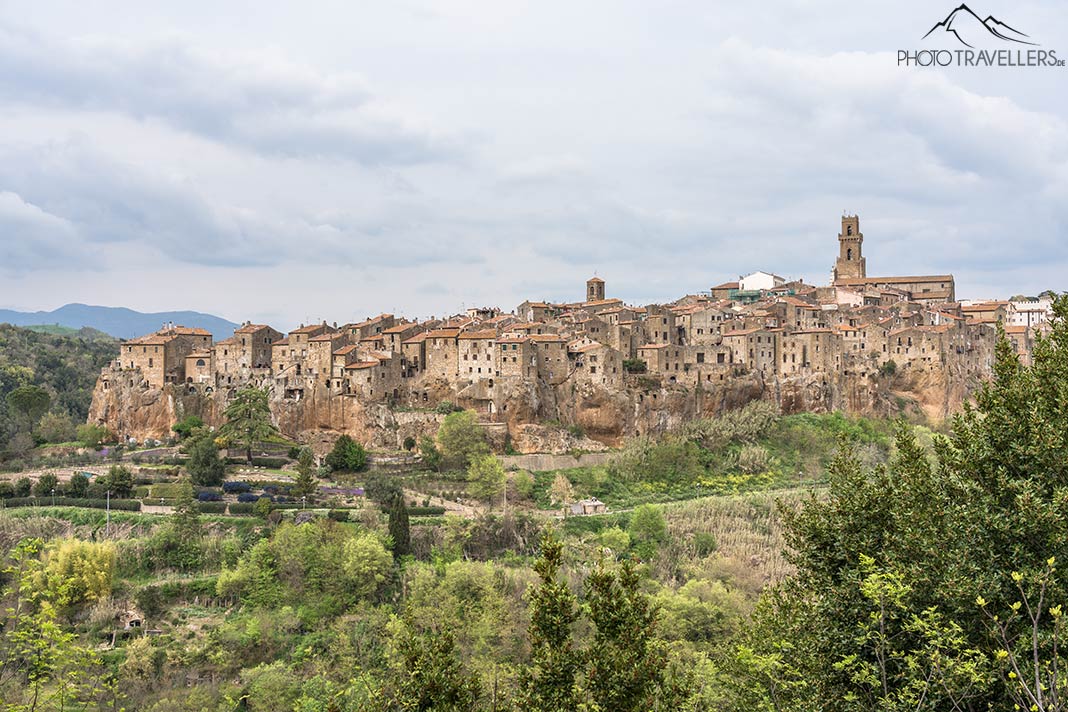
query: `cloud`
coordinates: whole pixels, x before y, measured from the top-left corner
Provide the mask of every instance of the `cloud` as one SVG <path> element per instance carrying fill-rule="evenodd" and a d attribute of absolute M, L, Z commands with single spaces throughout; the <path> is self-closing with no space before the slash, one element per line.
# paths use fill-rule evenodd
<path fill-rule="evenodd" d="M 77 240 L 77 230 L 69 221 L 51 214 L 28 202 L 19 194 L 8 191 L 0 191 L 0 239 L 5 257 L 0 262 L 0 270 L 8 272 L 50 268 L 60 264 L 69 264 L 84 258 L 85 254 Z"/>
<path fill-rule="evenodd" d="M 425 125 L 377 97 L 360 76 L 350 73 L 322 73 L 269 52 L 220 51 L 200 48 L 177 39 L 164 43 L 140 45 L 113 42 L 60 41 L 0 24 L 0 97 L 7 102 L 82 110 L 118 112 L 142 120 L 158 120 L 183 131 L 269 155 L 329 158 L 367 165 L 406 165 L 457 159 L 465 149 L 459 141 Z"/>

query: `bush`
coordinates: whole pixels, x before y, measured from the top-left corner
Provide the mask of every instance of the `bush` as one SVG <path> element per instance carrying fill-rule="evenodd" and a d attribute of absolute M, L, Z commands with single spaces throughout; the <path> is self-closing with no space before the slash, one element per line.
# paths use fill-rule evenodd
<path fill-rule="evenodd" d="M 84 424 L 77 427 L 76 432 L 77 439 L 86 447 L 96 449 L 100 447 L 102 443 L 109 439 L 109 433 L 105 427 L 92 424 Z"/>
<path fill-rule="evenodd" d="M 647 366 L 646 362 L 640 359 L 635 358 L 633 359 L 624 359 L 623 366 L 625 372 L 638 374 L 647 372 Z"/>
<path fill-rule="evenodd" d="M 197 493 L 197 500 L 200 502 L 217 502 L 222 501 L 222 495 L 217 492 L 208 490 L 204 490 Z"/>
<path fill-rule="evenodd" d="M 204 424 L 203 420 L 199 416 L 193 415 L 189 415 L 184 418 L 174 425 L 171 429 L 182 439 L 188 438 L 197 429 L 203 428 Z"/>
<path fill-rule="evenodd" d="M 416 439 L 412 436 L 407 436 L 403 442 L 403 449 L 407 451 L 413 451 L 417 444 Z"/>
<path fill-rule="evenodd" d="M 201 513 L 208 514 L 223 514 L 226 510 L 226 503 L 219 501 L 201 501 L 198 505 L 198 509 Z"/>
<path fill-rule="evenodd" d="M 262 495 L 249 492 L 242 492 L 237 498 L 239 503 L 253 503 L 259 501 L 263 497 L 270 499 L 268 495 Z"/>
<path fill-rule="evenodd" d="M 340 522 L 347 522 L 350 518 L 350 510 L 344 509 L 330 509 L 328 515 L 328 517 L 332 520 Z"/>
<path fill-rule="evenodd" d="M 455 412 L 459 412 L 465 410 L 461 407 L 456 405 L 450 401 L 444 400 L 439 403 L 435 408 L 435 412 L 439 414 L 446 415 Z"/>
<path fill-rule="evenodd" d="M 242 481 L 227 481 L 222 483 L 223 492 L 229 494 L 250 492 L 252 488 L 250 483 Z"/>
<path fill-rule="evenodd" d="M 758 474 L 767 471 L 770 460 L 769 453 L 764 447 L 757 445 L 747 445 L 742 448 L 738 454 L 737 459 L 738 468 L 743 472 L 747 474 Z"/>
<path fill-rule="evenodd" d="M 357 472 L 365 469 L 367 462 L 367 455 L 364 448 L 347 435 L 341 435 L 335 443 L 333 448 L 325 459 L 325 464 L 334 471 L 345 472 Z"/>
<path fill-rule="evenodd" d="M 408 507 L 407 511 L 410 516 L 439 516 L 445 514 L 446 510 L 444 507 L 436 506 L 417 506 L 415 507 Z"/>
<path fill-rule="evenodd" d="M 879 375 L 883 377 L 889 377 L 895 375 L 897 370 L 897 363 L 891 359 L 882 364 L 879 369 Z"/>
<path fill-rule="evenodd" d="M 230 503 L 228 509 L 230 514 L 237 515 L 251 515 L 254 511 L 254 504 L 246 502 L 244 503 Z"/>

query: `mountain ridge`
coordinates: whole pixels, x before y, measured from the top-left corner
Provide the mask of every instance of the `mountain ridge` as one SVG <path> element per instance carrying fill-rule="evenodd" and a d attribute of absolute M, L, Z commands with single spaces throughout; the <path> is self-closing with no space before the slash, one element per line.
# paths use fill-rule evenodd
<path fill-rule="evenodd" d="M 158 330 L 164 323 L 171 322 L 185 326 L 202 328 L 211 332 L 216 339 L 229 337 L 238 324 L 214 315 L 188 310 L 147 313 L 123 307 L 111 307 L 71 303 L 50 311 L 25 312 L 14 310 L 0 309 L 0 323 L 8 323 L 17 326 L 55 325 L 77 329 L 88 327 L 98 330 L 117 338 L 128 339 Z"/>

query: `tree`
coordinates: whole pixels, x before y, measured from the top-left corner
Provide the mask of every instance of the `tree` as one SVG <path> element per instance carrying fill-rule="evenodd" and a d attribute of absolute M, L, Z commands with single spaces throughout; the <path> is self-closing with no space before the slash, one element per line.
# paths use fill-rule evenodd
<path fill-rule="evenodd" d="M 46 497 L 51 495 L 58 487 L 58 479 L 55 474 L 49 472 L 41 475 L 33 486 L 32 493 L 38 497 Z"/>
<path fill-rule="evenodd" d="M 188 415 L 171 427 L 171 429 L 183 439 L 190 437 L 196 431 L 204 428 L 204 421 L 198 415 Z"/>
<path fill-rule="evenodd" d="M 307 498 L 312 496 L 317 491 L 317 483 L 316 468 L 313 454 L 310 448 L 305 447 L 300 450 L 297 460 L 296 475 L 293 492 L 296 496 Z"/>
<path fill-rule="evenodd" d="M 429 469 L 436 471 L 441 471 L 443 464 L 443 459 L 433 439 L 424 435 L 421 439 L 419 444 L 422 461 Z"/>
<path fill-rule="evenodd" d="M 255 445 L 278 434 L 278 429 L 272 424 L 267 390 L 250 387 L 238 391 L 225 410 L 226 424 L 220 429 L 220 433 L 239 448 L 245 451 L 248 464 L 252 464 L 252 450 Z"/>
<path fill-rule="evenodd" d="M 215 487 L 221 485 L 224 479 L 226 464 L 221 458 L 213 436 L 206 432 L 197 435 L 188 442 L 187 451 L 189 456 L 185 464 L 186 469 L 190 476 L 193 485 L 205 487 Z"/>
<path fill-rule="evenodd" d="M 609 570 L 602 561 L 586 580 L 586 612 L 596 629 L 587 653 L 588 663 L 586 678 L 587 691 L 597 709 L 624 712 L 653 709 L 652 701 L 663 678 L 667 660 L 663 645 L 655 636 L 656 609 L 639 589 L 639 578 L 631 562 L 625 560 L 617 570 Z"/>
<path fill-rule="evenodd" d="M 529 606 L 531 618 L 528 633 L 531 649 L 530 663 L 521 673 L 520 684 L 519 708 L 533 712 L 555 712 L 577 709 L 576 677 L 582 665 L 582 655 L 575 649 L 572 637 L 572 626 L 578 618 L 578 608 L 576 598 L 565 581 L 560 580 L 563 544 L 548 530 L 543 536 L 541 544 L 541 555 L 534 566 L 540 580 L 539 586 L 531 589 Z"/>
<path fill-rule="evenodd" d="M 76 428 L 76 439 L 85 447 L 94 449 L 98 449 L 101 445 L 108 437 L 109 433 L 104 426 L 86 423 L 81 425 Z"/>
<path fill-rule="evenodd" d="M 637 554 L 644 559 L 650 559 L 655 555 L 657 548 L 667 538 L 667 527 L 665 518 L 660 508 L 652 504 L 643 504 L 633 510 L 628 527 L 628 532 L 633 543 Z"/>
<path fill-rule="evenodd" d="M 554 478 L 553 482 L 550 487 L 550 500 L 552 504 L 560 506 L 566 506 L 574 501 L 575 494 L 571 483 L 563 473 L 558 472 Z"/>
<path fill-rule="evenodd" d="M 393 500 L 398 497 L 403 497 L 403 491 L 392 476 L 380 473 L 369 473 L 364 479 L 364 493 L 369 500 L 384 508 L 392 504 Z"/>
<path fill-rule="evenodd" d="M 392 550 L 394 557 L 401 557 L 411 554 L 411 546 L 409 517 L 403 494 L 399 492 L 393 496 L 389 512 L 388 529 L 392 542 Z"/>
<path fill-rule="evenodd" d="M 196 570 L 201 564 L 203 556 L 201 547 L 203 536 L 197 503 L 193 495 L 193 487 L 189 478 L 182 478 L 177 484 L 177 491 L 174 503 L 174 510 L 167 523 L 153 539 L 153 544 L 158 558 L 169 566 L 178 569 L 188 571 Z"/>
<path fill-rule="evenodd" d="M 80 472 L 76 472 L 71 476 L 68 487 L 68 492 L 71 497 L 78 498 L 84 498 L 88 495 L 89 482 L 89 478 Z"/>
<path fill-rule="evenodd" d="M 325 464 L 334 471 L 343 472 L 358 472 L 366 468 L 367 462 L 367 454 L 364 447 L 347 435 L 341 435 L 335 443 L 331 451 L 325 458 Z"/>
<path fill-rule="evenodd" d="M 14 488 L 16 497 L 27 497 L 31 494 L 33 482 L 27 477 L 23 477 L 16 480 Z"/>
<path fill-rule="evenodd" d="M 437 434 L 437 445 L 446 466 L 450 469 L 466 469 L 475 457 L 488 453 L 489 449 L 483 429 L 479 426 L 476 414 L 472 411 L 466 410 L 451 413 L 444 418 Z"/>
<path fill-rule="evenodd" d="M 36 447 L 33 437 L 28 432 L 22 431 L 15 434 L 8 443 L 8 450 L 16 457 L 23 457 Z"/>
<path fill-rule="evenodd" d="M 37 430 L 37 436 L 46 443 L 66 443 L 72 441 L 76 436 L 76 431 L 69 415 L 65 413 L 47 413 L 41 417 Z"/>
<path fill-rule="evenodd" d="M 500 462 L 493 454 L 474 457 L 471 461 L 468 470 L 468 489 L 471 495 L 480 501 L 490 504 L 504 492 L 506 481 L 506 474 Z"/>
<path fill-rule="evenodd" d="M 401 638 L 399 646 L 404 672 L 399 685 L 398 698 L 399 708 L 405 712 L 471 712 L 475 709 L 481 693 L 481 687 L 476 676 L 465 673 L 452 634 L 446 631 L 440 632 L 429 631 L 421 633 L 410 633 Z"/>
<path fill-rule="evenodd" d="M 132 493 L 133 489 L 133 477 L 131 471 L 124 466 L 118 465 L 114 465 L 109 468 L 108 474 L 99 479 L 100 484 L 105 490 L 110 491 L 112 497 L 121 498 L 129 497 Z"/>
<path fill-rule="evenodd" d="M 938 653 L 941 669 L 968 662 L 967 651 L 975 649 L 988 661 L 1029 660 L 1029 680 L 1040 679 L 1026 689 L 1006 673 L 980 675 L 969 690 L 968 709 L 1011 709 L 1024 698 L 1023 708 L 1041 709 L 1037 692 L 1055 683 L 1041 679 L 1056 658 L 1048 644 L 1056 635 L 1060 617 L 1053 614 L 1015 619 L 1002 612 L 1044 601 L 1039 608 L 1068 599 L 1066 585 L 1047 573 L 1051 561 L 1068 557 L 1068 525 L 1063 512 L 1068 475 L 1068 329 L 1068 295 L 1055 300 L 1049 335 L 1037 338 L 1030 367 L 1021 364 L 1003 332 L 998 334 L 992 380 L 978 390 L 974 406 L 967 406 L 954 418 L 951 436 L 934 440 L 934 462 L 907 425 L 898 428 L 893 459 L 886 465 L 866 470 L 850 443 L 844 442 L 828 471 L 828 491 L 785 515 L 785 534 L 795 572 L 753 616 L 754 633 L 736 651 L 749 671 L 735 677 L 764 691 L 762 702 L 747 701 L 746 709 L 773 704 L 783 710 L 813 709 L 819 700 L 855 700 L 858 708 L 890 709 L 925 684 L 932 668 L 916 663 Z M 960 688 L 938 671 L 936 689 L 924 698 L 929 709 L 952 709 Z M 998 611 L 1001 624 L 1015 627 L 1000 642 L 986 611 Z M 1039 582 L 1034 590 L 1021 590 L 1018 582 Z M 1005 647 L 1008 638 L 1029 649 Z"/>
<path fill-rule="evenodd" d="M 48 410 L 51 403 L 51 397 L 46 390 L 36 385 L 24 385 L 14 389 L 6 395 L 6 402 L 11 411 L 19 417 L 21 429 L 28 431 L 33 429 L 41 418 Z"/>

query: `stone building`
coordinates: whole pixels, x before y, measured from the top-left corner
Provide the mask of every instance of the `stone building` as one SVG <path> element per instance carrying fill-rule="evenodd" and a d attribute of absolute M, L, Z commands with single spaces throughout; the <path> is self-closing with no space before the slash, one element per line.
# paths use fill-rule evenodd
<path fill-rule="evenodd" d="M 185 358 L 195 351 L 203 352 L 209 350 L 212 344 L 211 333 L 203 329 L 172 325 L 168 325 L 152 334 L 125 341 L 120 348 L 120 361 L 123 369 L 139 371 L 147 384 L 154 388 L 159 388 L 168 383 L 181 383 L 185 381 Z"/>

